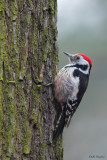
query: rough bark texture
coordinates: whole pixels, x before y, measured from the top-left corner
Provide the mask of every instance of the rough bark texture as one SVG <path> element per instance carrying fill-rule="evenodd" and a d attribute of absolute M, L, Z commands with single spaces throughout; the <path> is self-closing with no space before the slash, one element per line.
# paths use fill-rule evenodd
<path fill-rule="evenodd" d="M 58 60 L 56 39 L 57 33 L 56 23 L 57 1 L 55 0 L 0 0 L 0 160 L 62 160 L 63 151 L 61 141 L 61 137 L 55 142 L 51 144 L 54 127 L 55 111 L 55 105 L 54 98 L 52 90 L 52 86 L 45 87 L 40 83 L 46 84 L 51 83 L 56 73 L 56 68 Z"/>

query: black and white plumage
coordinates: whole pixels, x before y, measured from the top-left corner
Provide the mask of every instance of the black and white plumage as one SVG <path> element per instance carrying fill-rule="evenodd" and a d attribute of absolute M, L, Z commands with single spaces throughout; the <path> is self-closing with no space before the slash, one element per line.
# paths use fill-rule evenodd
<path fill-rule="evenodd" d="M 54 83 L 54 89 L 55 97 L 57 101 L 60 105 L 62 110 L 62 112 L 57 123 L 56 128 L 54 134 L 54 138 L 57 138 L 63 131 L 64 127 L 68 127 L 71 119 L 78 106 L 79 105 L 84 94 L 86 90 L 87 89 L 90 72 L 92 65 L 92 61 L 85 55 L 80 53 L 73 55 L 69 53 L 63 52 L 69 57 L 70 63 L 62 68 L 58 73 L 55 78 Z"/>

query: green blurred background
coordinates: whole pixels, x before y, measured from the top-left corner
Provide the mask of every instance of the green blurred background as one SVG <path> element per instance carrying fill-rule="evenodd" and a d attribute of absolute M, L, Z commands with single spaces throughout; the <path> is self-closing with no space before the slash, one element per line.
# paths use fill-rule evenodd
<path fill-rule="evenodd" d="M 58 24 L 57 22 L 58 30 L 58 34 L 59 56 L 59 69 L 68 63 L 68 59 L 62 52 L 65 51 L 72 53 L 79 53 L 77 52 L 83 53 L 87 55 L 92 59 L 93 65 L 91 72 L 89 84 L 88 88 L 84 97 L 79 107 L 73 117 L 70 124 L 69 128 L 64 130 L 63 137 L 64 156 L 64 160 L 85 160 L 92 159 L 91 156 L 94 156 L 94 159 L 99 159 L 98 156 L 103 156 L 103 160 L 107 160 L 107 0 L 58 0 Z"/>

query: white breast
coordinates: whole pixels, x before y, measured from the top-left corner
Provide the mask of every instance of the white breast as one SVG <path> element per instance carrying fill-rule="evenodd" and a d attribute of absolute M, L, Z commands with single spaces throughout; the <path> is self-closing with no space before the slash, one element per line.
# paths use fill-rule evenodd
<path fill-rule="evenodd" d="M 74 100 L 78 99 L 77 98 L 77 96 L 79 89 L 79 77 L 74 77 L 73 75 L 74 71 L 76 68 L 75 67 L 71 67 L 68 71 L 68 73 L 71 77 L 71 83 L 73 87 L 72 86 L 72 91 L 70 92 L 69 99 Z"/>
<path fill-rule="evenodd" d="M 77 98 L 77 94 L 79 90 L 79 77 L 75 77 L 74 78 L 73 73 L 75 69 L 75 67 L 69 67 L 72 65 L 68 64 L 70 65 L 67 65 L 60 70 L 57 75 L 54 82 L 55 86 L 55 96 L 58 102 L 59 100 L 60 104 L 62 102 L 67 102 L 68 99 L 72 100 L 76 100 Z"/>

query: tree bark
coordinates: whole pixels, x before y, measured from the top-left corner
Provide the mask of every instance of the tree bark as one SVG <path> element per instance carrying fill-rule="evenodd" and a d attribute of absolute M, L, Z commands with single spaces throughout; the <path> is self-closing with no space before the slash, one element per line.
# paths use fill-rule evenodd
<path fill-rule="evenodd" d="M 60 136 L 56 142 L 52 140 L 54 128 L 55 115 L 56 115 L 54 98 L 52 86 L 51 85 L 47 86 L 43 84 L 47 84 L 52 83 L 55 75 L 58 61 L 57 39 L 56 41 L 57 33 L 56 23 L 57 15 L 56 17 L 57 9 L 57 1 L 55 0 L 0 0 L 0 160 L 62 160 L 63 153 L 62 144 L 62 139 Z"/>

